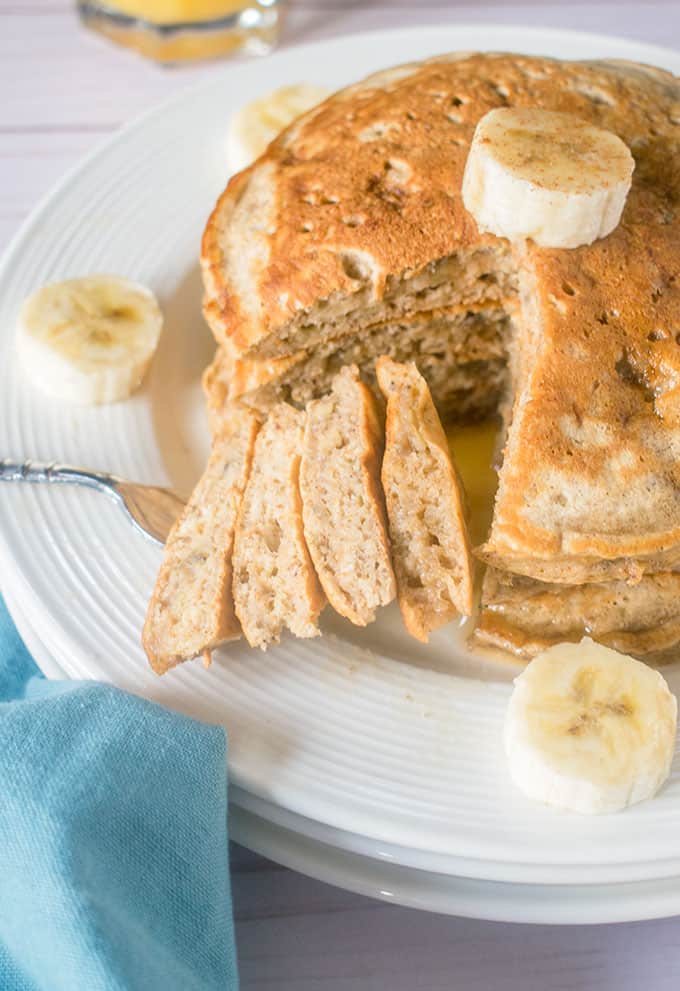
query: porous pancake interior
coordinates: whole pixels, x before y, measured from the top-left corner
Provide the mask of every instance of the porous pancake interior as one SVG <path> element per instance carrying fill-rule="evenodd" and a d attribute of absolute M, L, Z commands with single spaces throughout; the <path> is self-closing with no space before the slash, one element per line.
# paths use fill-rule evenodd
<path fill-rule="evenodd" d="M 230 400 L 240 400 L 246 405 L 265 411 L 278 401 L 286 401 L 303 408 L 308 401 L 326 394 L 336 373 L 347 364 L 358 364 L 368 384 L 375 387 L 375 359 L 384 354 L 398 361 L 415 360 L 431 390 L 443 421 L 460 423 L 481 420 L 494 412 L 505 390 L 507 365 L 506 346 L 508 314 L 501 306 L 492 305 L 475 311 L 456 308 L 400 318 L 367 328 L 362 333 L 321 342 L 314 351 L 301 353 L 276 363 L 260 361 L 240 362 L 237 375 L 225 367 L 221 380 L 231 378 L 228 393 Z"/>

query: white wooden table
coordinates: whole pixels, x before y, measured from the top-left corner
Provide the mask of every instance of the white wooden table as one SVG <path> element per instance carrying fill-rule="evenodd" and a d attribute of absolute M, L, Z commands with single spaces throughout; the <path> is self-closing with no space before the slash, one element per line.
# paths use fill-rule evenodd
<path fill-rule="evenodd" d="M 248 991 L 491 991 L 676 991 L 680 986 L 680 919 L 618 926 L 564 928 L 482 923 L 430 915 L 379 903 L 320 884 L 234 846 L 232 854 L 234 899 L 243 990 Z M 0 249 L 36 201 L 66 169 L 119 124 L 213 69 L 209 67 L 165 71 L 84 33 L 78 26 L 70 0 L 0 0 Z M 481 21 L 566 27 L 623 35 L 680 48 L 680 2 L 566 2 L 562 4 L 485 2 L 463 4 L 394 2 L 381 4 L 324 0 L 292 2 L 283 44 L 390 25 Z"/>

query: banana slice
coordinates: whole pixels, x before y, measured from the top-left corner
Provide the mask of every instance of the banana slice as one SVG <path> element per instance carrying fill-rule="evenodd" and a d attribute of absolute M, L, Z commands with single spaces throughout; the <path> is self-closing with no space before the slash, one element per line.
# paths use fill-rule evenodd
<path fill-rule="evenodd" d="M 527 108 L 498 108 L 487 113 L 477 124 L 464 171 L 462 194 L 465 207 L 475 218 L 480 230 L 513 240 L 532 238 L 539 246 L 575 249 L 607 235 L 618 225 L 630 186 L 635 163 L 627 146 L 613 133 L 590 125 L 570 114 Z"/>
<path fill-rule="evenodd" d="M 159 341 L 163 320 L 159 304 L 151 291 L 142 286 L 121 278 L 98 275 L 47 285 L 33 293 L 25 302 L 20 313 L 17 340 L 18 357 L 25 373 L 38 388 L 56 398 L 83 404 L 111 403 L 126 398 L 139 386 L 149 366 Z"/>
<path fill-rule="evenodd" d="M 585 814 L 614 812 L 653 796 L 668 777 L 675 744 L 677 704 L 661 674 L 642 663 L 585 638 L 579 644 L 567 643 L 556 645 L 535 658 L 515 681 L 505 720 L 505 746 L 511 776 L 518 787 L 529 797 L 561 808 Z"/>
<path fill-rule="evenodd" d="M 230 124 L 227 146 L 229 165 L 234 172 L 244 169 L 254 161 L 280 132 L 297 117 L 322 101 L 329 95 L 330 91 L 324 87 L 303 83 L 283 87 L 242 107 L 233 117 Z"/>

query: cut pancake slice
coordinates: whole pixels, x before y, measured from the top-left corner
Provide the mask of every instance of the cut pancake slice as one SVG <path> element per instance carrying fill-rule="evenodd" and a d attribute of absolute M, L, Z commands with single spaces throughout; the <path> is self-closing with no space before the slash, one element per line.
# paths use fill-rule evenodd
<path fill-rule="evenodd" d="M 578 642 L 585 635 L 617 650 L 650 660 L 660 660 L 680 642 L 680 573 L 664 573 L 644 576 L 635 584 L 619 581 L 587 583 L 580 586 L 559 586 L 501 572 L 489 567 L 483 581 L 481 607 L 471 644 L 499 648 L 527 661 L 554 644 L 566 641 Z"/>
<path fill-rule="evenodd" d="M 257 438 L 251 471 L 242 503 L 236 530 L 234 554 L 234 593 L 235 609 L 249 644 L 264 649 L 270 644 L 278 642 L 285 627 L 300 638 L 318 635 L 317 619 L 325 601 L 304 539 L 299 481 L 299 469 L 303 442 L 305 414 L 285 404 L 280 404 L 272 409 Z"/>
<path fill-rule="evenodd" d="M 383 356 L 376 364 L 378 383 L 387 402 L 386 443 L 382 472 L 399 603 L 406 628 L 417 639 L 427 643 L 429 633 L 461 614 L 470 615 L 473 604 L 473 584 L 472 563 L 460 484 L 450 456 L 446 438 L 426 383 L 413 363 L 399 364 Z"/>
<path fill-rule="evenodd" d="M 374 397 L 360 378 L 356 366 L 346 366 L 334 379 L 330 394 L 308 404 L 300 478 L 305 538 L 325 595 L 334 609 L 357 625 L 364 626 L 374 620 L 376 607 L 389 603 L 395 596 L 395 583 L 390 557 L 383 496 L 379 476 L 383 444 L 383 432 Z"/>
<path fill-rule="evenodd" d="M 220 434 L 214 438 L 211 455 L 204 473 L 194 490 L 184 511 L 168 536 L 162 564 L 148 609 L 142 639 L 151 667 L 160 675 L 178 663 L 209 651 L 221 643 L 240 637 L 240 626 L 234 612 L 232 593 L 232 556 L 235 526 L 241 501 L 250 469 L 258 426 L 254 413 L 243 412 L 223 422 Z"/>

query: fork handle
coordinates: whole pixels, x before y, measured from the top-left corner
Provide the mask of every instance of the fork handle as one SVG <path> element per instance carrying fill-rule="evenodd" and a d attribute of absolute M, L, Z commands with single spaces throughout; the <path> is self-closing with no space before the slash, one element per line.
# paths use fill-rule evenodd
<path fill-rule="evenodd" d="M 0 481 L 15 481 L 31 483 L 67 483 L 81 485 L 105 491 L 109 494 L 117 496 L 116 487 L 119 481 L 118 477 L 109 473 L 95 471 L 52 462 L 43 462 L 28 460 L 21 462 L 3 458 L 0 462 Z"/>

